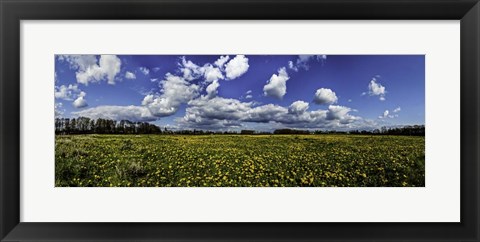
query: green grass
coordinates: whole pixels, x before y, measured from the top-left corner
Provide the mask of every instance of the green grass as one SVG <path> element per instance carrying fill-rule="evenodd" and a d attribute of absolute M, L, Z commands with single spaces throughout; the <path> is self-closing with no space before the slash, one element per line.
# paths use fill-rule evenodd
<path fill-rule="evenodd" d="M 55 152 L 55 184 L 60 187 L 79 186 L 108 187 L 112 186 L 183 187 L 187 186 L 218 187 L 314 186 L 338 186 L 347 187 L 384 186 L 388 187 L 407 186 L 425 186 L 425 137 L 338 135 L 217 135 L 193 136 L 171 135 L 61 135 L 56 137 Z"/>

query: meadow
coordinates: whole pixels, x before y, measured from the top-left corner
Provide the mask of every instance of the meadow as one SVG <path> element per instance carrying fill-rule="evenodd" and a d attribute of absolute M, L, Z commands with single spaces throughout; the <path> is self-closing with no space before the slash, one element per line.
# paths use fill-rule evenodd
<path fill-rule="evenodd" d="M 325 187 L 411 187 L 425 186 L 425 138 L 420 136 L 358 135 L 334 134 L 308 135 L 108 135 L 89 134 L 91 135 L 55 135 L 55 186 L 60 187 L 240 187 L 297 187 L 302 186 Z"/>

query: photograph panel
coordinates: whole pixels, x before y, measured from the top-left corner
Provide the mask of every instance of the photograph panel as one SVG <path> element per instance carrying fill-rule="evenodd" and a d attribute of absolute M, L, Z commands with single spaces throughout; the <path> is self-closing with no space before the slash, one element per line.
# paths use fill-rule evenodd
<path fill-rule="evenodd" d="M 237 54 L 211 55 L 55 55 L 55 187 L 425 187 L 425 55 L 248 55 Z"/>

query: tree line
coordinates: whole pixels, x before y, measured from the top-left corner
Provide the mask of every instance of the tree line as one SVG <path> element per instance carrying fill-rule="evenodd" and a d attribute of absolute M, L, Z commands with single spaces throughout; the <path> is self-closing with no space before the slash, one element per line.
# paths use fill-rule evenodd
<path fill-rule="evenodd" d="M 127 120 L 116 121 L 109 119 L 92 119 L 85 117 L 80 117 L 76 118 L 55 118 L 55 133 L 58 134 L 172 134 L 195 135 L 226 134 L 252 135 L 273 134 L 341 134 L 364 135 L 396 135 L 425 136 L 425 125 L 415 125 L 407 126 L 376 129 L 370 131 L 366 130 L 337 131 L 333 130 L 314 130 L 316 131 L 293 129 L 277 129 L 272 132 L 250 130 L 232 131 L 207 131 L 194 129 L 192 130 L 169 130 L 165 127 L 163 130 L 159 126 L 145 122 L 134 122 Z"/>
<path fill-rule="evenodd" d="M 383 135 L 396 135 L 417 136 L 425 136 L 425 126 L 423 125 L 406 125 L 408 126 L 396 127 L 383 127 L 380 129 L 375 129 L 371 131 L 364 131 L 354 130 L 348 132 L 351 134 L 362 134 Z"/>
<path fill-rule="evenodd" d="M 55 133 L 58 134 L 155 134 L 162 133 L 161 128 L 155 125 L 145 122 L 133 122 L 128 120 L 114 121 L 116 120 L 104 119 L 100 118 L 95 120 L 85 117 L 80 117 L 76 118 L 55 118 Z"/>

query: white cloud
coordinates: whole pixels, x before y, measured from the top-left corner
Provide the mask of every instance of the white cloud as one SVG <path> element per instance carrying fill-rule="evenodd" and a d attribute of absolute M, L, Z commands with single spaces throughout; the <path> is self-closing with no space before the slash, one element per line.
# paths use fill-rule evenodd
<path fill-rule="evenodd" d="M 133 120 L 154 120 L 163 117 L 175 114 L 183 103 L 186 103 L 198 96 L 201 89 L 199 85 L 190 83 L 187 78 L 191 78 L 191 75 L 177 76 L 167 72 L 164 79 L 159 82 L 160 89 L 158 93 L 151 91 L 147 93 L 142 101 L 142 106 L 110 106 L 100 110 L 112 110 L 108 115 L 112 117 L 129 117 Z M 193 63 L 182 58 L 181 70 L 187 66 L 189 70 L 196 69 L 198 66 Z M 219 85 L 218 81 L 214 81 L 212 86 L 206 91 L 210 91 L 209 95 L 214 96 L 216 93 L 216 89 L 218 86 L 214 88 L 215 85 Z M 89 109 L 94 114 L 98 116 L 97 109 Z M 136 118 L 138 119 L 132 118 L 134 114 L 142 115 Z M 158 79 L 151 79 L 152 82 L 156 82 Z M 126 112 L 126 114 L 121 114 L 122 110 Z"/>
<path fill-rule="evenodd" d="M 346 129 L 365 126 L 365 121 L 358 117 L 351 115 L 352 108 L 341 106 L 330 105 L 327 110 L 323 110 L 307 111 L 308 107 L 308 103 L 301 101 L 297 101 L 291 104 L 288 108 L 273 104 L 269 104 L 258 106 L 254 106 L 255 102 L 242 102 L 236 99 L 218 97 L 210 98 L 203 96 L 189 102 L 184 117 L 176 120 L 179 125 L 184 128 L 223 129 L 225 130 L 234 127 L 240 127 L 248 123 L 256 123 L 258 124 L 267 123 L 272 126 L 278 126 L 279 123 L 281 127 L 303 128 L 314 129 L 320 128 L 339 129 Z"/>
<path fill-rule="evenodd" d="M 76 108 L 82 108 L 88 106 L 87 101 L 85 99 L 86 93 L 82 91 L 78 96 L 78 98 L 71 104 Z"/>
<path fill-rule="evenodd" d="M 55 92 L 54 94 L 55 98 L 66 100 L 68 100 L 69 101 L 74 99 L 80 92 L 80 90 L 77 85 L 73 85 L 71 84 L 67 86 L 65 85 L 61 85 L 60 87 L 56 86 L 55 87 Z"/>
<path fill-rule="evenodd" d="M 92 66 L 97 65 L 97 59 L 95 55 L 58 55 L 58 60 L 67 62 L 70 64 L 70 68 L 75 69 L 77 69 L 81 71 L 84 71 Z"/>
<path fill-rule="evenodd" d="M 236 79 L 248 71 L 249 67 L 248 60 L 244 55 L 237 55 L 237 56 L 230 60 L 225 66 L 226 77 L 230 80 Z"/>
<path fill-rule="evenodd" d="M 96 66 L 92 66 L 92 68 L 88 68 L 88 69 L 84 71 L 80 71 L 76 73 L 76 76 L 77 82 L 88 86 L 89 82 L 98 82 L 104 79 L 105 78 L 105 74 L 102 70 L 98 65 L 94 65 Z"/>
<path fill-rule="evenodd" d="M 270 79 L 264 87 L 263 89 L 264 93 L 265 96 L 269 96 L 274 97 L 280 99 L 284 98 L 283 97 L 286 93 L 286 83 L 289 79 L 289 77 L 285 67 L 282 68 L 278 70 L 278 76 L 277 74 L 273 74 Z"/>
<path fill-rule="evenodd" d="M 383 116 L 379 116 L 380 118 L 384 118 L 388 117 L 389 113 L 389 110 L 385 110 L 383 114 Z"/>
<path fill-rule="evenodd" d="M 179 70 L 185 80 L 192 81 L 203 77 L 205 82 L 206 83 L 210 83 L 216 80 L 232 80 L 241 76 L 247 71 L 249 67 L 248 62 L 248 58 L 242 55 L 237 55 L 236 57 L 230 60 L 230 56 L 221 56 L 215 61 L 213 65 L 211 63 L 207 63 L 202 66 L 200 66 L 187 59 L 184 57 L 181 58 L 181 62 L 179 64 L 178 62 Z M 228 59 L 230 61 L 227 63 Z"/>
<path fill-rule="evenodd" d="M 288 109 L 284 107 L 278 105 L 272 104 L 265 104 L 267 105 L 258 106 L 250 109 L 246 114 L 247 115 L 242 115 L 244 121 L 251 122 L 257 122 L 261 123 L 272 122 L 286 122 L 286 118 L 288 118 Z"/>
<path fill-rule="evenodd" d="M 161 117 L 169 116 L 176 113 L 182 103 L 186 103 L 199 95 L 200 88 L 198 85 L 189 83 L 185 78 L 177 76 L 167 73 L 162 81 L 159 82 L 160 89 L 160 93 L 146 95 L 142 101 L 142 106 L 102 106 L 91 108 L 82 111 L 71 113 L 75 115 L 88 117 L 96 119 L 99 118 L 104 118 L 118 120 L 124 119 L 134 121 L 151 121 L 159 119 Z"/>
<path fill-rule="evenodd" d="M 228 55 L 226 56 L 220 56 L 220 57 L 216 62 L 215 60 L 214 65 L 218 67 L 222 70 L 224 70 L 224 66 L 230 58 Z"/>
<path fill-rule="evenodd" d="M 329 105 L 328 110 L 327 119 L 330 120 L 340 120 L 349 119 L 353 117 L 348 114 L 353 110 L 351 108 L 343 106 L 335 105 Z"/>
<path fill-rule="evenodd" d="M 252 90 L 248 90 L 245 94 L 251 94 L 252 92 Z"/>
<path fill-rule="evenodd" d="M 210 99 L 207 97 L 202 96 L 202 97 L 192 100 L 188 104 L 184 117 L 177 119 L 177 123 L 183 127 L 188 128 L 217 129 L 221 129 L 241 126 L 241 122 L 240 120 L 251 107 L 252 103 L 239 102 L 240 100 L 217 97 Z"/>
<path fill-rule="evenodd" d="M 253 97 L 253 96 L 249 94 L 245 96 L 245 99 L 252 99 Z"/>
<path fill-rule="evenodd" d="M 150 70 L 148 68 L 144 67 L 139 67 L 139 69 L 144 75 L 148 75 L 150 72 Z"/>
<path fill-rule="evenodd" d="M 382 85 L 379 83 L 378 83 L 376 78 L 372 78 L 368 86 L 369 92 L 368 92 L 370 96 L 379 96 L 379 100 L 384 101 L 385 99 L 386 92 L 386 88 Z"/>
<path fill-rule="evenodd" d="M 74 107 L 79 108 L 85 107 L 88 105 L 85 99 L 86 93 L 80 90 L 76 84 L 74 85 L 71 84 L 67 86 L 65 85 L 61 85 L 60 87 L 56 86 L 55 89 L 55 98 L 70 101 L 75 100 L 71 103 Z"/>
<path fill-rule="evenodd" d="M 334 93 L 331 89 L 325 88 L 321 88 L 317 90 L 314 97 L 314 102 L 317 104 L 323 105 L 324 104 L 333 104 L 337 102 L 338 100 L 338 99 L 335 92 Z"/>
<path fill-rule="evenodd" d="M 217 80 L 214 80 L 206 89 L 208 97 L 211 98 L 215 97 L 216 96 L 218 92 L 217 90 L 220 85 Z"/>
<path fill-rule="evenodd" d="M 142 101 L 142 105 L 145 106 L 151 103 L 155 100 L 155 96 L 153 94 L 149 94 L 147 95 L 146 95 Z"/>
<path fill-rule="evenodd" d="M 306 63 L 307 62 L 311 59 L 312 59 L 316 56 L 314 55 L 299 55 L 298 58 L 298 62 Z"/>
<path fill-rule="evenodd" d="M 99 60 L 100 66 L 103 72 L 105 72 L 106 76 L 107 76 L 108 84 L 115 84 L 115 76 L 120 72 L 121 66 L 121 61 L 117 56 L 113 55 L 102 55 Z"/>
<path fill-rule="evenodd" d="M 390 114 L 389 110 L 385 110 L 383 113 L 383 115 L 378 116 L 379 119 L 392 118 L 398 117 L 398 115 L 396 114 L 394 115 Z M 395 109 L 393 112 L 395 113 L 400 111 L 396 111 L 396 112 L 394 111 L 398 109 Z"/>
<path fill-rule="evenodd" d="M 183 74 L 183 78 L 189 81 L 191 81 L 199 78 L 203 76 L 204 74 L 204 69 L 191 61 L 185 59 L 187 58 L 183 57 L 181 59 L 181 63 L 178 64 L 180 68 L 180 70 Z"/>
<path fill-rule="evenodd" d="M 296 72 L 298 72 L 300 69 L 309 70 L 310 66 L 308 64 L 310 61 L 315 60 L 319 61 L 323 63 L 326 61 L 327 57 L 326 55 L 299 55 L 296 61 L 289 61 L 288 63 L 288 67 Z"/>
<path fill-rule="evenodd" d="M 63 103 L 59 102 L 61 103 L 56 103 L 54 104 L 54 108 L 55 118 L 57 118 L 62 117 L 65 111 L 66 110 L 62 109 L 63 107 Z"/>
<path fill-rule="evenodd" d="M 394 109 L 393 112 L 396 113 L 397 113 L 401 111 L 401 107 L 398 107 Z"/>
<path fill-rule="evenodd" d="M 184 78 L 167 73 L 164 80 L 160 81 L 161 89 L 161 95 L 159 95 L 154 98 L 150 95 L 147 95 L 144 99 L 142 103 L 144 105 L 150 110 L 152 114 L 159 117 L 168 116 L 173 114 L 177 111 L 181 104 L 189 101 L 198 96 L 200 88 L 197 84 L 191 84 L 187 81 Z"/>
<path fill-rule="evenodd" d="M 294 102 L 290 105 L 288 111 L 290 112 L 288 113 L 299 114 L 303 113 L 309 108 L 309 104 L 306 102 L 299 100 Z"/>
<path fill-rule="evenodd" d="M 288 67 L 293 70 L 297 72 L 298 71 L 298 67 L 292 62 L 294 61 L 289 61 L 288 63 Z"/>
<path fill-rule="evenodd" d="M 218 81 L 220 79 L 224 79 L 224 77 L 220 69 L 212 66 L 213 65 L 208 64 L 203 67 L 204 69 L 204 77 L 206 82 L 209 83 L 214 81 Z"/>
<path fill-rule="evenodd" d="M 136 75 L 134 73 L 127 71 L 125 74 L 125 78 L 128 79 L 136 79 Z"/>
<path fill-rule="evenodd" d="M 115 55 L 101 55 L 98 61 L 97 57 L 93 55 L 63 55 L 58 57 L 59 60 L 67 61 L 70 65 L 70 67 L 77 70 L 76 75 L 77 82 L 82 84 L 87 85 L 91 82 L 99 82 L 105 80 L 110 84 L 115 84 L 115 79 L 116 75 L 120 72 L 121 66 L 121 60 Z"/>
<path fill-rule="evenodd" d="M 78 117 L 82 116 L 83 117 L 88 117 L 92 119 L 96 119 L 101 118 L 106 119 L 119 120 L 142 121 L 153 121 L 157 120 L 157 117 L 153 116 L 150 112 L 148 108 L 140 106 L 97 106 L 99 107 L 90 108 L 80 111 L 76 112 L 72 112 L 73 115 Z"/>

